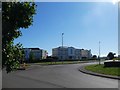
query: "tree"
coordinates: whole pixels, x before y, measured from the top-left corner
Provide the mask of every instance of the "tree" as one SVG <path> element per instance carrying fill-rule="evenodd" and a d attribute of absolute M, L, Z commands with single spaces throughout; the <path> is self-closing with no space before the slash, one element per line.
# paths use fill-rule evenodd
<path fill-rule="evenodd" d="M 8 47 L 6 47 L 7 52 L 9 52 L 8 56 L 7 54 L 7 59 L 9 59 L 9 60 L 5 62 L 6 68 L 7 73 L 13 70 L 14 69 L 16 69 L 20 67 L 20 63 L 24 62 L 23 61 L 24 56 L 24 52 L 22 48 L 22 44 L 18 43 L 19 44 L 9 46 L 8 44 Z M 5 61 L 4 59 L 3 61 Z M 3 56 L 3 58 L 4 58 L 4 57 Z"/>
<path fill-rule="evenodd" d="M 109 60 L 110 59 L 113 59 L 115 54 L 116 53 L 110 52 L 109 52 L 107 56 Z"/>
<path fill-rule="evenodd" d="M 13 44 L 14 44 L 13 42 L 15 38 L 17 38 L 22 35 L 21 31 L 19 30 L 22 28 L 28 28 L 31 24 L 32 26 L 33 19 L 33 15 L 34 15 L 36 10 L 36 6 L 34 2 L 3 2 L 2 5 L 2 67 L 6 67 L 7 72 L 9 72 L 13 70 L 15 66 L 15 63 L 18 63 L 19 60 L 16 60 L 20 58 L 18 57 L 22 57 L 22 53 L 20 52 L 24 52 L 22 50 L 22 45 L 20 43 L 14 46 Z"/>
<path fill-rule="evenodd" d="M 93 59 L 97 59 L 97 56 L 95 55 L 92 56 Z"/>
<path fill-rule="evenodd" d="M 29 60 L 30 62 L 34 62 L 35 58 L 33 53 L 31 51 L 30 54 Z"/>

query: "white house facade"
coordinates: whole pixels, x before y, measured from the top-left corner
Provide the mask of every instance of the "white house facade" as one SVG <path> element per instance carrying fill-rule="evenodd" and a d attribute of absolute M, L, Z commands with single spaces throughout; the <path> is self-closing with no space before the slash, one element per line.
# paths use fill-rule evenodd
<path fill-rule="evenodd" d="M 53 48 L 52 51 L 52 56 L 54 57 L 58 57 L 59 60 L 68 60 L 66 59 L 72 60 L 85 58 L 90 59 L 92 57 L 91 50 L 77 49 L 73 47 L 56 47 L 58 48 Z"/>
<path fill-rule="evenodd" d="M 75 49 L 75 58 L 77 59 L 81 59 L 82 58 L 81 53 L 81 49 Z"/>
<path fill-rule="evenodd" d="M 67 48 L 68 50 L 68 59 L 75 59 L 75 48 L 73 47 L 69 47 Z"/>
<path fill-rule="evenodd" d="M 53 57 L 57 57 L 62 60 L 65 59 L 67 59 L 68 55 L 68 51 L 67 47 L 60 47 L 52 49 L 52 55 Z"/>
<path fill-rule="evenodd" d="M 90 59 L 92 57 L 91 50 L 87 50 L 81 49 L 81 58 L 86 58 Z"/>

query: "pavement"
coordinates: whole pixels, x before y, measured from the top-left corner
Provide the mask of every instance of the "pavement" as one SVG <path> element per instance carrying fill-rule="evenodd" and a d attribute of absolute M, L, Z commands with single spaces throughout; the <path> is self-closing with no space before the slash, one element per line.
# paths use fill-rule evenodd
<path fill-rule="evenodd" d="M 117 79 L 113 79 L 107 78 L 99 77 L 92 75 L 86 74 L 79 71 L 78 68 L 85 64 L 84 63 L 81 64 L 75 64 L 57 65 L 47 65 L 43 66 L 39 65 L 31 65 L 30 68 L 29 68 L 25 70 L 20 70 L 13 72 L 12 72 L 8 74 L 4 71 L 3 70 L 2 77 L 2 87 L 5 88 L 118 88 L 118 81 Z"/>
<path fill-rule="evenodd" d="M 107 78 L 120 80 L 120 77 L 118 76 L 107 75 L 94 72 L 84 69 L 86 68 L 84 67 L 89 65 L 81 65 L 78 70 L 83 73 L 96 76 Z"/>

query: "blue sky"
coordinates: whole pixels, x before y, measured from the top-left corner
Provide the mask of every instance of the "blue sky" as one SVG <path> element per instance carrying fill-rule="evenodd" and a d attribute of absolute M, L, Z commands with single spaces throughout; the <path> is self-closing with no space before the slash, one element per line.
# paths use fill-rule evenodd
<path fill-rule="evenodd" d="M 117 4 L 108 3 L 102 2 L 101 3 L 95 2 L 47 2 L 36 2 L 37 6 L 36 16 L 35 14 L 34 17 L 34 21 L 32 26 L 31 26 L 27 29 L 21 29 L 23 35 L 17 39 L 13 40 L 15 44 L 19 42 L 23 44 L 23 47 L 36 47 L 47 50 L 50 56 L 52 53 L 52 48 L 56 47 L 61 46 L 61 34 L 64 33 L 64 46 L 72 46 L 76 48 L 85 49 L 91 49 L 92 54 L 94 54 L 98 55 L 99 49 L 99 41 L 101 41 L 101 55 L 104 56 L 108 54 L 111 51 L 115 53 L 118 53 L 118 8 Z"/>

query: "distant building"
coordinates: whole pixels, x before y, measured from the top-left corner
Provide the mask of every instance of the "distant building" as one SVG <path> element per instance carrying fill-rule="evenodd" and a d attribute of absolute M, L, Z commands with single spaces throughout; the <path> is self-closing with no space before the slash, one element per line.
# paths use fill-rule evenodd
<path fill-rule="evenodd" d="M 81 49 L 81 58 L 86 58 L 90 59 L 92 57 L 91 50 L 87 50 Z"/>
<path fill-rule="evenodd" d="M 30 59 L 30 55 L 31 53 L 34 57 L 34 59 L 41 60 L 42 59 L 46 59 L 47 55 L 48 55 L 47 51 L 42 49 L 36 48 L 24 48 L 25 56 L 25 60 L 29 60 Z"/>
<path fill-rule="evenodd" d="M 64 60 L 62 59 L 67 59 L 68 55 L 67 47 L 59 47 L 57 48 L 52 49 L 52 56 L 54 57 L 58 57 L 58 59 Z"/>
<path fill-rule="evenodd" d="M 75 52 L 75 58 L 78 59 L 82 59 L 81 50 L 82 49 L 76 49 Z"/>
<path fill-rule="evenodd" d="M 23 48 L 24 50 L 24 52 L 25 56 L 24 54 L 25 60 L 27 60 L 28 62 L 30 54 L 31 50 L 32 49 L 27 48 Z"/>
<path fill-rule="evenodd" d="M 77 59 L 75 58 L 76 54 L 75 53 L 76 49 L 73 47 L 69 47 L 67 48 L 68 50 L 67 54 L 68 52 L 68 59 Z"/>
<path fill-rule="evenodd" d="M 42 58 L 42 53 L 40 49 L 38 48 L 28 48 L 30 49 L 30 53 L 33 54 L 35 60 L 36 59 L 39 60 L 37 59 L 42 59 L 41 56 Z"/>
<path fill-rule="evenodd" d="M 48 55 L 48 52 L 45 50 L 41 49 L 42 54 L 41 59 L 46 59 Z"/>
<path fill-rule="evenodd" d="M 73 60 L 78 59 L 87 58 L 88 59 L 92 57 L 91 50 L 77 49 L 73 47 L 56 47 L 58 48 L 53 48 L 52 51 L 52 56 L 54 57 L 58 57 L 59 60 L 67 60 L 65 59 Z"/>

